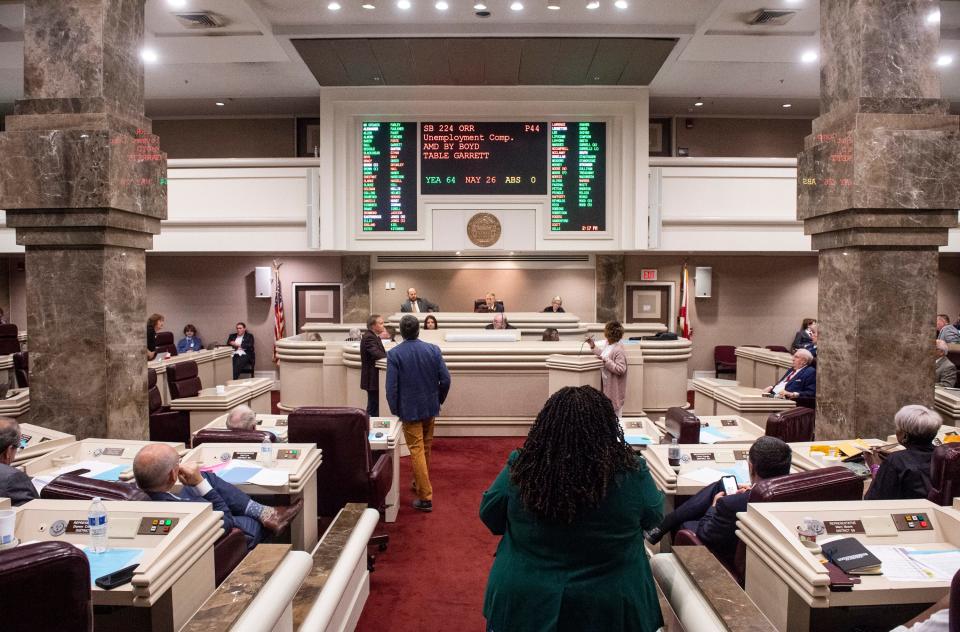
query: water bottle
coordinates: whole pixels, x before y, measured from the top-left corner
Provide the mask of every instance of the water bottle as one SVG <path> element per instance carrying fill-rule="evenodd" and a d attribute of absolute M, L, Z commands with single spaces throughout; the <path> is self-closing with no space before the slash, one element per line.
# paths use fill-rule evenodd
<path fill-rule="evenodd" d="M 261 444 L 260 453 L 260 459 L 264 467 L 274 467 L 273 447 L 269 437 L 265 436 Z"/>
<path fill-rule="evenodd" d="M 104 553 L 108 548 L 108 528 L 107 511 L 100 497 L 95 497 L 88 511 L 89 538 L 90 542 L 89 546 L 89 550 L 94 553 Z"/>
<path fill-rule="evenodd" d="M 675 467 L 680 466 L 681 454 L 677 437 L 672 437 L 670 446 L 668 449 L 668 462 L 670 466 Z"/>

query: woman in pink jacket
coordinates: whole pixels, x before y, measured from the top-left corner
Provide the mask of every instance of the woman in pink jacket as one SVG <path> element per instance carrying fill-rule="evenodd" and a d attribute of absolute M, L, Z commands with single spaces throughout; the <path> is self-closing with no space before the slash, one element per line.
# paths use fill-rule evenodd
<path fill-rule="evenodd" d="M 607 322 L 604 328 L 604 334 L 607 344 L 601 349 L 595 345 L 592 335 L 587 337 L 587 342 L 594 354 L 598 356 L 603 362 L 601 373 L 602 383 L 602 391 L 611 401 L 618 418 L 621 418 L 626 392 L 626 376 L 628 368 L 624 346 L 621 341 L 624 331 L 622 324 L 617 321 Z"/>

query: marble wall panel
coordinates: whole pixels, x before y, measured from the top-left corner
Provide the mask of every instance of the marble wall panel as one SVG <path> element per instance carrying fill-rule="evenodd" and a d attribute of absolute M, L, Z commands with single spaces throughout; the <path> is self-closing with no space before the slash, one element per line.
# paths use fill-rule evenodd
<path fill-rule="evenodd" d="M 596 261 L 597 322 L 607 322 L 613 320 L 622 320 L 625 316 L 625 255 L 607 255 L 597 254 Z"/>
<path fill-rule="evenodd" d="M 344 255 L 341 261 L 342 294 L 343 308 L 342 322 L 365 322 L 371 312 L 370 279 L 370 255 Z"/>

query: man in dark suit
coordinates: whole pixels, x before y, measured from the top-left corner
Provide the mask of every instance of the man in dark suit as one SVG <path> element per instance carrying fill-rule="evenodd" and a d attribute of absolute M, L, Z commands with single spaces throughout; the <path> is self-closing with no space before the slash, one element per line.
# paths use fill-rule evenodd
<path fill-rule="evenodd" d="M 814 356 L 806 349 L 800 348 L 793 353 L 793 367 L 785 373 L 778 383 L 764 389 L 763 393 L 773 393 L 775 397 L 796 400 L 798 405 L 811 407 L 816 397 L 816 368 L 810 365 Z"/>
<path fill-rule="evenodd" d="M 439 306 L 426 299 L 417 296 L 416 288 L 410 287 L 407 291 L 408 299 L 401 306 L 401 312 L 410 313 L 422 313 L 439 311 Z"/>
<path fill-rule="evenodd" d="M 223 513 L 223 526 L 225 533 L 237 527 L 246 535 L 248 550 L 264 539 L 263 528 L 275 534 L 281 533 L 302 509 L 303 500 L 299 498 L 295 504 L 283 507 L 269 507 L 252 500 L 248 495 L 211 473 L 201 473 L 196 463 L 180 463 L 180 457 L 174 449 L 166 444 L 155 443 L 145 446 L 136 455 L 133 465 L 134 474 L 137 484 L 153 501 L 174 502 L 210 502 L 215 510 Z M 175 495 L 172 491 L 178 480 L 183 484 L 181 492 Z"/>
<path fill-rule="evenodd" d="M 367 323 L 367 328 L 362 335 L 360 343 L 361 361 L 361 388 L 367 392 L 367 412 L 370 417 L 379 416 L 379 382 L 376 361 L 387 356 L 382 340 L 381 335 L 385 330 L 383 317 L 377 314 L 370 314 Z"/>
<path fill-rule="evenodd" d="M 493 318 L 493 322 L 489 324 L 484 328 L 489 330 L 491 329 L 495 330 L 508 329 L 516 329 L 511 325 L 510 325 L 507 319 L 503 313 L 496 313 Z"/>
<path fill-rule="evenodd" d="M 738 540 L 736 533 L 737 513 L 746 511 L 751 487 L 761 480 L 789 474 L 792 460 L 792 451 L 788 444 L 775 437 L 762 436 L 756 440 L 749 450 L 748 461 L 750 484 L 740 484 L 737 493 L 730 495 L 725 494 L 721 480 L 705 487 L 675 510 L 666 516 L 660 526 L 647 533 L 647 540 L 655 545 L 666 533 L 682 528 L 694 531 L 699 539 L 721 559 L 733 560 Z"/>
<path fill-rule="evenodd" d="M 410 454 L 415 483 L 415 492 L 418 497 L 413 504 L 414 508 L 426 512 L 432 511 L 432 488 L 429 476 L 429 466 L 435 418 L 449 391 L 451 378 L 438 346 L 418 340 L 420 324 L 416 316 L 404 315 L 400 322 L 400 332 L 404 341 L 387 353 L 386 396 L 391 412 L 402 422 L 404 434 Z"/>
<path fill-rule="evenodd" d="M 18 506 L 39 497 L 37 491 L 28 475 L 10 465 L 13 461 L 18 451 L 21 439 L 21 435 L 18 422 L 13 419 L 5 418 L 0 418 L 0 497 L 10 498 L 12 506 Z"/>
<path fill-rule="evenodd" d="M 245 323 L 239 321 L 236 326 L 236 333 L 229 334 L 228 343 L 234 350 L 232 359 L 233 367 L 233 379 L 238 379 L 241 371 L 252 370 L 255 365 L 255 343 L 253 334 L 247 332 Z"/>
<path fill-rule="evenodd" d="M 550 305 L 543 309 L 543 313 L 566 313 L 562 305 L 562 297 L 556 296 L 552 298 Z"/>

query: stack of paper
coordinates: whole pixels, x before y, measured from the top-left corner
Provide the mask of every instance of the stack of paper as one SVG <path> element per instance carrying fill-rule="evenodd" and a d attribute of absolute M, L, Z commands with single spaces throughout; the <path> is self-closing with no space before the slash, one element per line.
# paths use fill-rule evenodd
<path fill-rule="evenodd" d="M 701 427 L 700 432 L 700 443 L 705 444 L 714 444 L 723 441 L 730 441 L 732 438 L 730 434 L 721 430 L 709 427 Z"/>
<path fill-rule="evenodd" d="M 264 468 L 246 461 L 239 461 L 235 460 L 212 468 L 201 468 L 207 471 L 215 471 L 221 479 L 235 485 L 250 484 L 264 486 L 283 486 L 289 483 L 289 472 L 285 470 Z"/>
<path fill-rule="evenodd" d="M 889 545 L 872 545 L 867 547 L 870 552 L 881 560 L 881 570 L 884 577 L 891 581 L 940 581 L 949 582 L 960 567 L 960 551 L 937 549 L 928 550 L 911 547 L 901 547 Z"/>

